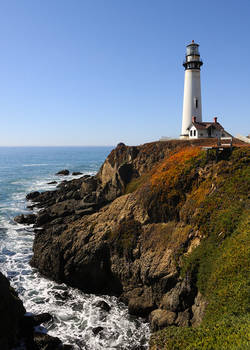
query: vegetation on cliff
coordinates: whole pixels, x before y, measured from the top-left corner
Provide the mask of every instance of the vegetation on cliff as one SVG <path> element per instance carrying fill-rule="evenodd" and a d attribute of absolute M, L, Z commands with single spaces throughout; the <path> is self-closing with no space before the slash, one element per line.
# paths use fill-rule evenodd
<path fill-rule="evenodd" d="M 249 331 L 250 327 L 249 308 L 249 235 L 249 203 L 248 199 L 249 189 L 249 149 L 236 149 L 226 160 L 222 160 L 212 166 L 214 171 L 207 172 L 206 180 L 199 184 L 194 184 L 180 215 L 182 220 L 191 224 L 194 230 L 199 230 L 201 237 L 200 245 L 180 259 L 181 276 L 191 275 L 198 289 L 207 301 L 206 311 L 202 324 L 196 328 L 190 327 L 181 328 L 169 327 L 153 335 L 151 341 L 151 349 L 172 349 L 170 350 L 185 349 L 246 349 L 249 345 Z M 165 181 L 167 187 L 170 185 Z"/>

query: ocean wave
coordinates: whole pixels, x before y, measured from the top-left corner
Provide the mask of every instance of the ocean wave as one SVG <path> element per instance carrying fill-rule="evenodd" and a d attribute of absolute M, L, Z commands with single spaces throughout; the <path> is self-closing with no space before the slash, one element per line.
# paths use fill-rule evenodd
<path fill-rule="evenodd" d="M 18 181 L 14 181 L 9 184 L 13 185 L 24 185 L 29 181 L 27 180 L 16 180 Z"/>
<path fill-rule="evenodd" d="M 45 164 L 41 163 L 36 163 L 38 164 L 35 163 L 33 164 L 24 164 L 21 166 L 25 167 L 29 167 L 44 166 L 49 166 L 50 164 L 43 163 Z"/>

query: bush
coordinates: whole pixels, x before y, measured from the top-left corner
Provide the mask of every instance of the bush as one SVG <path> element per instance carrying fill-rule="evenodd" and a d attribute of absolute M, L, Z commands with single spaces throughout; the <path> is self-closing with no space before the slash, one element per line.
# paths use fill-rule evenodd
<path fill-rule="evenodd" d="M 156 333 L 151 337 L 150 344 L 150 349 L 155 350 L 234 350 L 244 350 L 249 349 L 250 341 L 249 333 L 250 325 L 250 319 L 246 314 L 239 317 L 233 316 L 224 316 L 217 321 L 211 324 L 206 324 L 196 328 L 182 327 L 169 327 Z"/>

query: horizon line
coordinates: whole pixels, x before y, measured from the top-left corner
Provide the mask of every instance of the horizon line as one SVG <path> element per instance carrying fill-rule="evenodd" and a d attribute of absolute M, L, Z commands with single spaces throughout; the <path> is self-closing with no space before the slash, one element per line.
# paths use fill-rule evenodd
<path fill-rule="evenodd" d="M 6 148 L 9 147 L 41 147 L 115 147 L 115 145 L 0 145 L 0 149 L 2 147 Z"/>

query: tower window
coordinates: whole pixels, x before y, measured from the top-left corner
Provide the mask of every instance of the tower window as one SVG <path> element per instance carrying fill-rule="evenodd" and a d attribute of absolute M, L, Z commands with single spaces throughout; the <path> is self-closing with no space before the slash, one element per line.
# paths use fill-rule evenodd
<path fill-rule="evenodd" d="M 198 99 L 196 98 L 194 98 L 194 103 L 196 110 L 198 107 Z"/>

